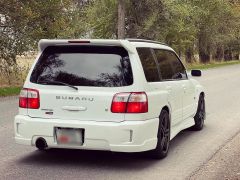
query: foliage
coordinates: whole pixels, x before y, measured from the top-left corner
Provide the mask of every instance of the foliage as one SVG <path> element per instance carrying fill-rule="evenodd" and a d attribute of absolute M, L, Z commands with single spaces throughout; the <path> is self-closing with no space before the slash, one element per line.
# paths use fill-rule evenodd
<path fill-rule="evenodd" d="M 239 1 L 219 0 L 144 0 L 126 0 L 127 7 L 126 14 L 126 37 L 135 38 L 144 38 L 162 41 L 174 47 L 180 55 L 186 55 L 190 62 L 194 57 L 194 53 L 199 53 L 201 62 L 209 62 L 211 57 L 222 60 L 229 53 L 232 54 L 239 54 L 239 46 L 240 42 L 239 37 L 239 26 L 240 18 Z M 116 6 L 117 0 L 92 0 L 91 5 L 86 8 L 88 12 L 87 17 L 89 22 L 88 30 L 92 33 L 90 37 L 101 38 L 111 38 L 116 37 L 117 18 Z M 229 59 L 235 59 L 233 57 Z"/>
<path fill-rule="evenodd" d="M 32 0 L 28 1 L 22 0 L 0 0 L 0 61 L 6 61 L 9 65 L 13 65 L 16 61 L 16 55 L 20 55 L 27 51 L 36 49 L 36 45 L 39 40 L 43 38 L 64 38 L 79 37 L 83 30 L 80 28 L 84 27 L 78 25 L 80 17 L 80 12 L 75 3 L 71 0 L 54 0 L 36 1 Z"/>
<path fill-rule="evenodd" d="M 17 95 L 20 93 L 21 88 L 19 87 L 3 87 L 5 88 L 0 88 L 0 97 L 8 96 Z"/>
<path fill-rule="evenodd" d="M 240 61 L 238 60 L 231 60 L 233 61 L 219 62 L 210 62 L 206 64 L 198 63 L 186 64 L 187 71 L 188 70 L 197 69 L 202 70 L 211 68 L 215 68 L 224 67 L 230 65 L 235 65 L 240 64 Z"/>
<path fill-rule="evenodd" d="M 208 62 L 211 58 L 221 60 L 226 60 L 237 59 L 239 55 L 240 43 L 240 0 L 143 0 L 125 0 L 126 9 L 125 20 L 125 36 L 128 38 L 144 38 L 157 40 L 165 42 L 173 47 L 182 56 L 186 56 L 187 62 L 191 62 L 194 58 L 194 54 L 199 54 L 201 62 Z M 49 0 L 39 1 L 31 0 L 27 1 L 23 0 L 0 0 L 0 63 L 10 67 L 16 64 L 16 56 L 35 49 L 38 41 L 43 38 L 116 38 L 117 34 L 118 0 Z"/>
<path fill-rule="evenodd" d="M 86 22 L 88 30 L 88 35 L 93 38 L 116 38 L 117 30 L 117 1 L 115 0 L 94 0 L 90 2 L 86 8 Z"/>

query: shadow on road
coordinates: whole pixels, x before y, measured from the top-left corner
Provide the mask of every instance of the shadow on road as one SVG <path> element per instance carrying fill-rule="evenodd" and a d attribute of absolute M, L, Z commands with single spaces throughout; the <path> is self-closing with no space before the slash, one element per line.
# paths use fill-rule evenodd
<path fill-rule="evenodd" d="M 153 164 L 158 161 L 148 158 L 147 153 L 115 153 L 104 151 L 89 151 L 79 150 L 57 149 L 50 149 L 45 152 L 41 152 L 37 150 L 25 156 L 17 162 L 21 164 L 26 164 L 48 166 L 78 166 L 92 168 L 97 167 L 106 168 L 127 170 L 134 169 L 142 169 L 149 166 Z"/>
<path fill-rule="evenodd" d="M 182 141 L 186 141 L 196 132 L 185 130 L 175 137 L 171 142 L 170 149 L 168 157 L 160 161 L 149 158 L 148 153 L 115 153 L 103 151 L 95 151 L 60 149 L 50 149 L 44 152 L 36 150 L 31 153 L 26 154 L 19 159 L 18 159 L 17 163 L 21 165 L 32 165 L 45 166 L 70 167 L 93 168 L 99 168 L 123 170 L 124 171 L 135 170 L 133 171 L 149 168 L 157 163 L 159 165 L 169 159 L 179 145 L 180 146 Z"/>

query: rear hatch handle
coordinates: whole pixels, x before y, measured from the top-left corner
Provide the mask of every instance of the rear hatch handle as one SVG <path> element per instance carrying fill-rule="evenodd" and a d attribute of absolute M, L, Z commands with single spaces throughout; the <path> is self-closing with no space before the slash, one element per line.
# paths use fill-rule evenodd
<path fill-rule="evenodd" d="M 72 111 L 85 111 L 88 109 L 86 107 L 80 106 L 63 106 L 62 108 L 63 110 Z"/>

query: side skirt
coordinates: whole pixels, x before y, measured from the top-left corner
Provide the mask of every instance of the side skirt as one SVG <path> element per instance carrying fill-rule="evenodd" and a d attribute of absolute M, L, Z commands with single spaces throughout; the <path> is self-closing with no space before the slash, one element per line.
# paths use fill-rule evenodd
<path fill-rule="evenodd" d="M 192 118 L 188 118 L 176 125 L 172 127 L 171 128 L 171 133 L 170 140 L 172 140 L 177 134 L 183 130 L 188 128 L 194 125 L 195 123 L 194 118 L 190 117 Z"/>

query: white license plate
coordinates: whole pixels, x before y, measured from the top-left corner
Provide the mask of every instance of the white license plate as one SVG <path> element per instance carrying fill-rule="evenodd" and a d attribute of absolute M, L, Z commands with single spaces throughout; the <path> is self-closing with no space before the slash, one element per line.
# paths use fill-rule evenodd
<path fill-rule="evenodd" d="M 83 133 L 84 135 L 84 130 L 82 129 L 65 128 L 56 127 L 55 129 L 55 133 L 56 139 L 58 144 L 77 145 L 82 145 L 83 143 L 84 136 Z"/>

